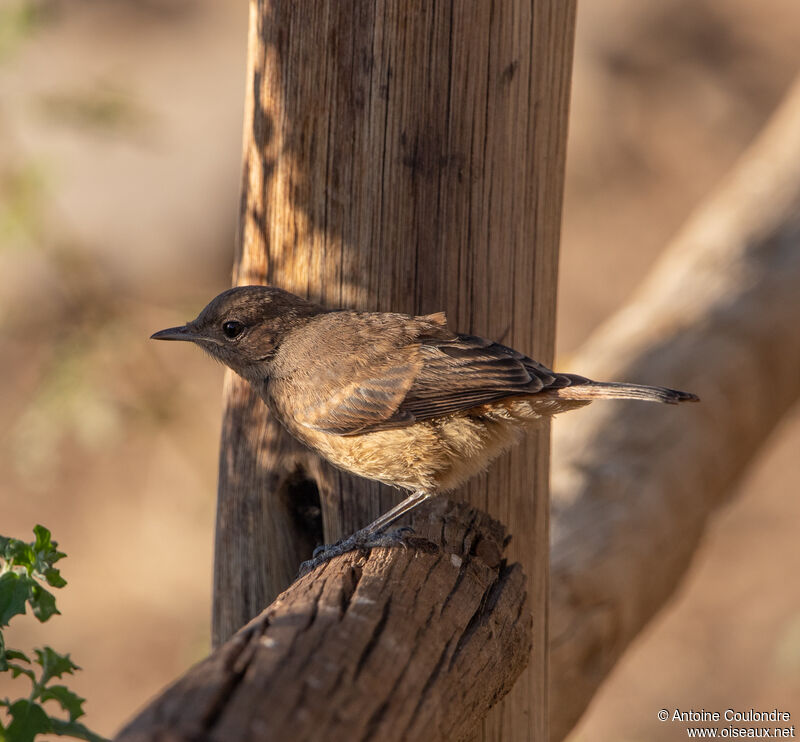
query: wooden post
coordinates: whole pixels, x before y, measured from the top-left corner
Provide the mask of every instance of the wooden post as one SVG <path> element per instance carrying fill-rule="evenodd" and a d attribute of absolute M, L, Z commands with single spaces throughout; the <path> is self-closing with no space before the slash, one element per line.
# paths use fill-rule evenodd
<path fill-rule="evenodd" d="M 241 216 L 234 275 L 236 284 L 271 283 L 334 306 L 422 313 L 446 309 L 451 327 L 503 341 L 548 364 L 553 356 L 557 266 L 575 6 L 574 0 L 443 1 L 369 0 L 302 2 L 251 0 Z M 317 541 L 333 541 L 370 521 L 397 500 L 398 492 L 333 471 L 286 436 L 242 380 L 226 377 L 217 525 L 213 635 L 217 646 L 285 589 Z M 506 524 L 513 537 L 508 557 L 524 566 L 534 617 L 533 658 L 513 690 L 485 722 L 484 740 L 546 740 L 546 687 L 549 431 L 542 431 L 456 495 Z"/>

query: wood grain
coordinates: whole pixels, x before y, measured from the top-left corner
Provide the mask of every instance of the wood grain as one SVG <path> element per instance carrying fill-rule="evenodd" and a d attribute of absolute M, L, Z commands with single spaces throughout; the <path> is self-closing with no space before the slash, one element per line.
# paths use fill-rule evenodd
<path fill-rule="evenodd" d="M 243 187 L 234 281 L 239 284 L 267 282 L 332 306 L 425 313 L 446 309 L 451 327 L 507 343 L 546 364 L 552 362 L 558 249 L 575 8 L 574 0 L 447 1 L 371 0 L 305 2 L 252 0 L 245 113 Z M 228 376 L 220 462 L 213 634 L 218 646 L 285 588 L 321 533 L 328 543 L 366 524 L 397 501 L 396 491 L 333 471 L 288 438 L 241 380 Z M 545 738 L 548 535 L 548 431 L 542 431 L 457 494 L 512 527 L 511 556 L 525 567 L 535 616 L 533 661 L 506 701 L 485 723 L 484 739 L 512 741 Z"/>
<path fill-rule="evenodd" d="M 406 547 L 374 549 L 366 555 L 352 552 L 328 562 L 294 583 L 264 612 L 155 699 L 115 738 L 120 742 L 262 742 L 266 740 L 301 742 L 354 742 L 416 740 L 455 742 L 468 738 L 492 705 L 507 692 L 528 661 L 531 644 L 531 621 L 522 569 L 505 561 L 506 532 L 500 524 L 463 504 L 455 505 L 439 497 L 428 517 L 415 519 L 417 535 Z"/>

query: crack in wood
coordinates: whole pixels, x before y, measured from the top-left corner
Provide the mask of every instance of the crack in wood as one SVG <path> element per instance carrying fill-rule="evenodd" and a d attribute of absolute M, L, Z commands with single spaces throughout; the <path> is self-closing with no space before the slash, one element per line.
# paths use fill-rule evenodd
<path fill-rule="evenodd" d="M 387 623 L 392 603 L 390 596 L 384 603 L 379 621 L 375 626 L 356 664 L 354 675 L 354 680 L 358 679 L 372 651 L 377 644 Z"/>
<path fill-rule="evenodd" d="M 254 654 L 253 645 L 253 639 L 256 634 L 261 638 L 269 626 L 269 619 L 265 620 L 242 635 L 238 635 L 241 642 L 237 652 L 235 645 L 230 647 L 230 657 L 226 658 L 226 663 L 230 668 L 230 675 L 220 687 L 215 700 L 207 711 L 201 718 L 201 725 L 209 730 L 213 730 L 227 706 L 229 700 L 236 692 L 237 688 L 243 679 Z"/>
<path fill-rule="evenodd" d="M 117 738 L 118 742 L 155 742 L 166 737 L 181 741 L 291 739 L 296 742 L 394 742 L 421 737 L 439 741 L 461 739 L 509 689 L 529 657 L 531 626 L 525 605 L 525 581 L 520 568 L 493 558 L 503 550 L 504 530 L 484 514 L 475 514 L 469 506 L 441 501 L 425 522 L 413 524 L 419 533 L 445 533 L 447 540 L 432 554 L 427 540 L 419 539 L 423 548 L 377 548 L 364 555 L 347 554 L 337 557 L 295 582 L 268 609 L 203 662 L 199 663 L 140 714 Z M 473 550 L 478 542 L 495 545 L 471 556 L 458 549 Z M 482 560 L 483 552 L 491 556 L 492 566 Z"/>
<path fill-rule="evenodd" d="M 500 575 L 488 585 L 481 596 L 478 606 L 470 618 L 455 648 L 450 661 L 450 670 L 479 628 L 487 622 L 506 584 L 504 577 L 508 574 L 507 570 L 504 575 Z"/>
<path fill-rule="evenodd" d="M 444 646 L 436 663 L 426 679 L 408 723 L 404 731 L 403 736 L 407 736 L 409 730 L 413 724 L 417 715 L 428 696 L 428 692 L 435 682 L 439 675 L 444 665 L 452 644 L 452 637 Z"/>

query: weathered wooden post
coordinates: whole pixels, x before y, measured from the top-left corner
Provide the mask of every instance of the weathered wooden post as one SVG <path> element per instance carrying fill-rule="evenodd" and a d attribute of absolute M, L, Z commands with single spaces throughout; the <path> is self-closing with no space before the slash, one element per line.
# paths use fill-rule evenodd
<path fill-rule="evenodd" d="M 236 284 L 271 283 L 331 305 L 421 313 L 446 309 L 451 327 L 503 341 L 548 364 L 553 356 L 557 267 L 575 8 L 574 0 L 443 1 L 369 0 L 302 2 L 251 0 L 241 210 L 234 274 Z M 297 566 L 318 541 L 333 541 L 367 523 L 397 500 L 392 490 L 336 472 L 289 439 L 242 380 L 229 374 L 226 379 L 217 522 L 213 634 L 217 646 L 267 605 L 295 577 Z M 508 556 L 524 566 L 534 617 L 533 655 L 529 666 L 512 691 L 485 722 L 484 740 L 546 740 L 549 431 L 544 429 L 457 495 L 506 524 L 513 537 Z"/>

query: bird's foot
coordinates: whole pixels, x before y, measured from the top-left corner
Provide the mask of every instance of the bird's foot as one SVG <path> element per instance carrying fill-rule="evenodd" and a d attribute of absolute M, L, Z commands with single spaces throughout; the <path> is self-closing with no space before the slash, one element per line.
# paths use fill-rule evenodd
<path fill-rule="evenodd" d="M 404 526 L 387 532 L 383 531 L 376 532 L 365 529 L 357 531 L 349 537 L 329 545 L 321 545 L 314 550 L 312 558 L 301 563 L 298 576 L 303 576 L 318 566 L 337 556 L 356 550 L 366 552 L 373 548 L 400 546 L 407 548 L 406 539 L 413 535 L 414 531 L 410 526 Z"/>

